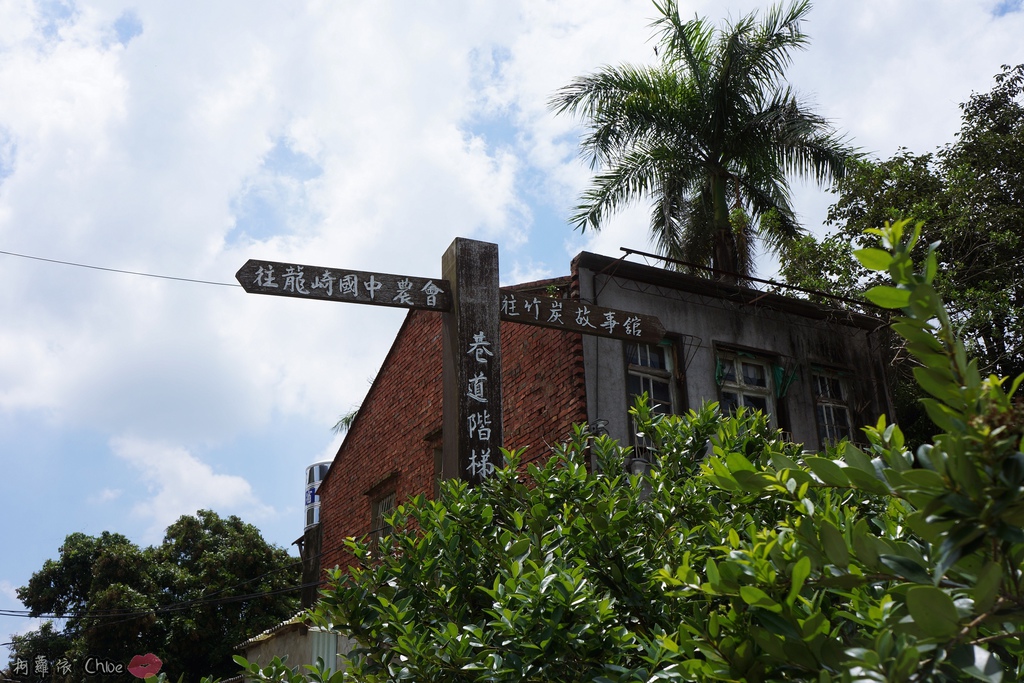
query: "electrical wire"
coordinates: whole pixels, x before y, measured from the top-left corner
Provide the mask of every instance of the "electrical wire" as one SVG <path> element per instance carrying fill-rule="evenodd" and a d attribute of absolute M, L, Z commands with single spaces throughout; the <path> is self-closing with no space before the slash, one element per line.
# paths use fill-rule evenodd
<path fill-rule="evenodd" d="M 21 258 L 57 264 L 116 273 L 161 279 L 219 286 L 242 287 L 237 283 L 220 282 L 156 274 L 105 267 L 41 257 L 0 250 L 0 254 Z"/>

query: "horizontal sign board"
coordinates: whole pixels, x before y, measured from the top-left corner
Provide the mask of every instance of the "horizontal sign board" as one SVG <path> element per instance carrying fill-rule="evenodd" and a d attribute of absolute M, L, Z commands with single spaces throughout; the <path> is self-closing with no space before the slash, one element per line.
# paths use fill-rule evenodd
<path fill-rule="evenodd" d="M 500 291 L 501 300 L 500 318 L 505 321 L 536 325 L 585 334 L 639 342 L 658 344 L 667 332 L 657 317 L 606 308 L 575 300 L 538 296 L 527 296 L 503 287 Z"/>
<path fill-rule="evenodd" d="M 416 277 L 249 259 L 234 276 L 246 292 L 272 295 L 384 306 L 444 311 L 451 310 L 450 288 L 446 280 Z"/>

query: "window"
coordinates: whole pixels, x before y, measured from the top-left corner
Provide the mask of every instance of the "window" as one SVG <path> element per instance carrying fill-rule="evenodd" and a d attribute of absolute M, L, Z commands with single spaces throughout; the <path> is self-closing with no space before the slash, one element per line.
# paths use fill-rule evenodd
<path fill-rule="evenodd" d="M 636 398 L 646 392 L 649 398 L 654 413 L 668 414 L 676 412 L 673 397 L 673 355 L 671 346 L 626 343 L 625 347 L 627 367 L 627 391 L 628 405 L 632 406 Z"/>
<path fill-rule="evenodd" d="M 626 377 L 627 389 L 627 408 L 631 408 L 638 397 L 646 393 L 653 414 L 672 414 L 678 412 L 675 398 L 674 365 L 673 346 L 666 344 L 653 345 L 634 343 L 625 343 L 625 350 L 627 369 Z M 649 453 L 654 445 L 649 439 L 640 436 L 631 416 L 629 422 L 632 442 L 637 454 Z"/>
<path fill-rule="evenodd" d="M 819 442 L 822 447 L 840 440 L 851 438 L 847 388 L 845 382 L 837 372 L 816 371 L 813 375 Z"/>
<path fill-rule="evenodd" d="M 320 522 L 320 509 L 319 504 L 315 506 L 306 507 L 306 526 L 307 528 Z"/>
<path fill-rule="evenodd" d="M 720 407 L 723 412 L 731 414 L 740 406 L 762 411 L 768 418 L 769 423 L 773 428 L 777 427 L 776 410 L 773 391 L 772 368 L 767 361 L 756 358 L 752 355 L 740 352 L 735 354 L 727 353 L 719 354 L 716 372 L 716 379 L 720 387 Z"/>
<path fill-rule="evenodd" d="M 384 536 L 390 535 L 392 529 L 390 525 L 387 521 L 387 517 L 391 514 L 395 507 L 395 492 L 393 491 L 375 499 L 371 504 L 371 543 L 375 549 Z"/>

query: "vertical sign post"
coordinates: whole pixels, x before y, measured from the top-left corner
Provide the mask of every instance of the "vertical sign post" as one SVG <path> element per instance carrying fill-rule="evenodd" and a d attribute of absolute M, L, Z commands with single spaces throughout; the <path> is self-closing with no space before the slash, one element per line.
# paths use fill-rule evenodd
<path fill-rule="evenodd" d="M 443 448 L 442 474 L 443 478 L 464 478 L 472 485 L 480 482 L 503 464 L 500 448 L 502 444 L 501 362 L 499 328 L 498 248 L 495 244 L 456 238 L 442 257 L 442 277 L 451 287 L 452 307 L 444 314 L 443 339 Z"/>

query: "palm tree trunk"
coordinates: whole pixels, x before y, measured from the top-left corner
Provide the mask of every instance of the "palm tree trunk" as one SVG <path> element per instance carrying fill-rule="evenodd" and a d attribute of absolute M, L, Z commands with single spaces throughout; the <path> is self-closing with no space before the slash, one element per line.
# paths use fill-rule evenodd
<path fill-rule="evenodd" d="M 723 176 L 716 174 L 711 176 L 711 193 L 714 206 L 714 235 L 713 266 L 717 272 L 713 274 L 715 278 L 731 284 L 737 284 L 737 264 L 735 238 L 729 218 L 729 211 L 726 196 L 727 179 Z"/>

